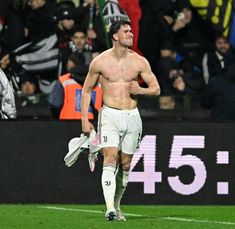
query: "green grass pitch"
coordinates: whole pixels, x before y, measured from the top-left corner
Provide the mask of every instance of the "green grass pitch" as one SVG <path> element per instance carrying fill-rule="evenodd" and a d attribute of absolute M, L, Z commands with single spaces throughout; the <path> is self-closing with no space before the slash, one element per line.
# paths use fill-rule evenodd
<path fill-rule="evenodd" d="M 127 221 L 123 222 L 114 221 L 110 222 L 105 220 L 104 215 L 105 207 L 102 205 L 57 205 L 49 204 L 45 205 L 41 204 L 33 205 L 22 205 L 0 204 L 0 229 L 38 229 L 36 228 L 44 229 L 107 229 L 118 228 L 139 229 L 147 229 L 151 228 L 162 229 L 176 229 L 181 228 L 188 229 L 229 229 L 235 228 L 235 206 L 160 206 L 138 205 L 123 205 L 122 210 L 126 213 Z"/>

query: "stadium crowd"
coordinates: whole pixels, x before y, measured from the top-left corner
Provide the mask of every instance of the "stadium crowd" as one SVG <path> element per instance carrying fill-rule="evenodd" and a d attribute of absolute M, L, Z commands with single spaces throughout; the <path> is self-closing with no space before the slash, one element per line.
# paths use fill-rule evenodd
<path fill-rule="evenodd" d="M 75 113 L 80 111 L 80 93 L 72 93 L 81 90 L 91 60 L 108 48 L 101 15 L 99 1 L 93 0 L 63 0 L 59 1 L 53 0 L 0 0 L 1 7 L 0 12 L 0 48 L 1 68 L 5 73 L 15 92 L 17 110 L 26 111 L 30 108 L 34 112 L 28 116 L 35 118 L 44 117 L 34 108 L 41 104 L 48 111 L 45 116 L 61 119 L 80 119 L 80 115 L 70 116 L 66 110 L 77 109 Z M 147 117 L 156 118 L 163 117 L 183 119 L 183 115 L 179 115 L 179 111 L 185 114 L 185 110 L 202 111 L 202 116 L 198 113 L 199 118 L 211 118 L 215 120 L 235 120 L 235 54 L 228 38 L 221 32 L 199 17 L 188 0 L 167 0 L 145 1 L 137 1 L 142 10 L 142 16 L 139 24 L 138 51 L 147 58 L 160 84 L 162 93 L 157 101 L 151 99 L 140 101 L 140 107 Z M 101 95 L 95 91 L 91 110 L 94 114 L 100 107 Z M 117 6 L 119 1 L 111 0 L 114 11 L 123 13 L 123 9 Z M 27 117 L 27 112 L 23 112 L 17 117 Z M 71 101 L 76 104 L 76 108 L 71 108 Z M 198 118 L 190 115 L 188 119 Z M 205 109 L 210 109 L 208 114 Z"/>

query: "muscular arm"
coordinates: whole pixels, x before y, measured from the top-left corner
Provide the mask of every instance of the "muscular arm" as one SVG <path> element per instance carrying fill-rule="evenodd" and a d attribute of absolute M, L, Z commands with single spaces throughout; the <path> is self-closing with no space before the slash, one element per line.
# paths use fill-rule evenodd
<path fill-rule="evenodd" d="M 84 83 L 82 91 L 81 104 L 82 122 L 82 128 L 84 133 L 87 134 L 88 134 L 93 127 L 88 120 L 88 110 L 90 105 L 91 99 L 91 93 L 98 79 L 100 74 L 97 67 L 98 63 L 96 60 L 93 60 L 90 65 L 89 71 L 87 75 L 86 79 Z"/>
<path fill-rule="evenodd" d="M 148 62 L 145 58 L 141 57 L 142 58 L 140 66 L 140 75 L 141 77 L 148 86 L 147 88 L 140 87 L 137 82 L 133 81 L 130 85 L 131 88 L 130 89 L 131 94 L 150 95 L 156 96 L 160 95 L 160 87 L 156 77 L 153 73 L 150 66 Z"/>

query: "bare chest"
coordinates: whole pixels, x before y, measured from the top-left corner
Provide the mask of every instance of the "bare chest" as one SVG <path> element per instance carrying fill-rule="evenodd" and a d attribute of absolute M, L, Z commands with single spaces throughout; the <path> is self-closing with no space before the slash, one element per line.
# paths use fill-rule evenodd
<path fill-rule="evenodd" d="M 104 69 L 103 67 L 101 74 L 102 73 L 103 78 L 107 80 L 108 81 L 113 82 L 124 81 L 126 82 L 131 81 L 137 78 L 139 74 L 138 67 L 134 64 L 136 63 L 126 62 L 120 62 L 122 63 L 116 62 L 110 62 L 112 63 L 107 63 L 107 64 Z"/>

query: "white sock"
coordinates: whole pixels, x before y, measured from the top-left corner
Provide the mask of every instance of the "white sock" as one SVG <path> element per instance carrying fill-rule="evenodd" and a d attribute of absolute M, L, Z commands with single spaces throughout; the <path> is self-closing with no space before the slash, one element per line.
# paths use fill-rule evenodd
<path fill-rule="evenodd" d="M 102 181 L 102 185 L 104 198 L 106 203 L 107 211 L 114 210 L 114 197 L 116 188 L 116 184 L 115 175 L 116 166 L 112 164 L 104 164 L 103 166 Z"/>
<path fill-rule="evenodd" d="M 129 171 L 123 171 L 123 170 L 119 168 L 116 174 L 116 190 L 114 200 L 114 205 L 116 210 L 120 210 L 120 203 L 123 195 L 126 189 L 128 183 Z"/>

